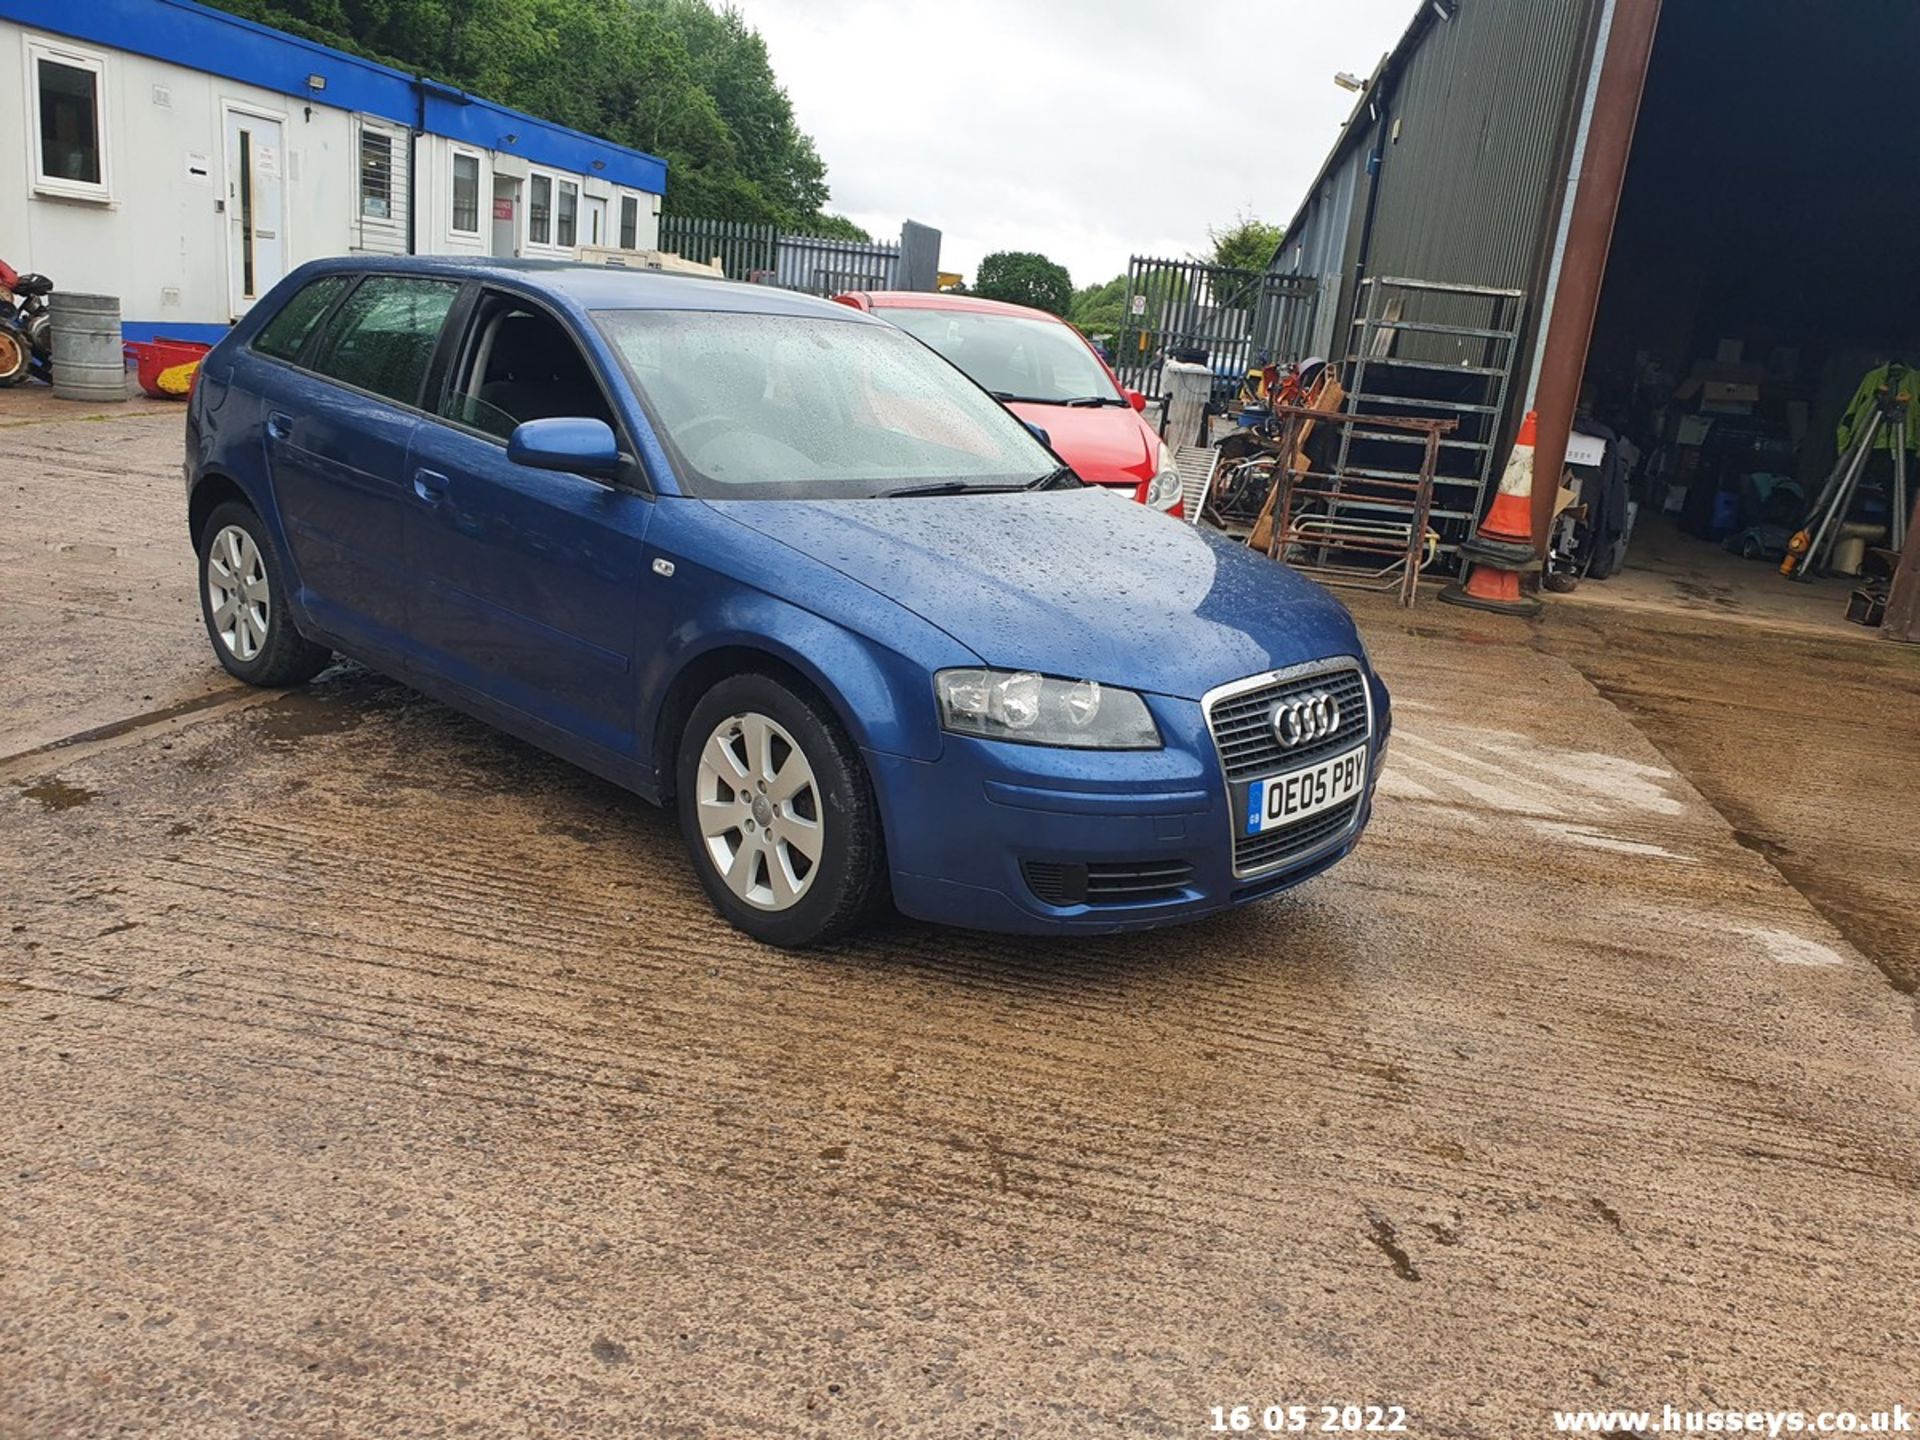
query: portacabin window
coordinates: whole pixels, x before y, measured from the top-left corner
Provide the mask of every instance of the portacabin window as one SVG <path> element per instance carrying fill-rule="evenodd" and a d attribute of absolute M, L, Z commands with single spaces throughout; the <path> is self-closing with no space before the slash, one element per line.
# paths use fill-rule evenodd
<path fill-rule="evenodd" d="M 360 137 L 359 192 L 361 215 L 366 218 L 384 220 L 393 218 L 393 136 L 385 132 L 363 125 Z"/>
<path fill-rule="evenodd" d="M 638 214 L 638 197 L 631 194 L 621 196 L 619 224 L 619 248 L 626 250 L 635 250 L 637 246 Z"/>
<path fill-rule="evenodd" d="M 457 234 L 478 236 L 480 225 L 479 193 L 480 187 L 480 160 L 476 154 L 455 150 L 452 159 L 452 205 L 451 228 Z"/>
<path fill-rule="evenodd" d="M 100 200 L 110 199 L 106 135 L 105 56 L 32 37 L 26 47 L 31 92 L 33 184 L 35 191 L 74 198 Z"/>
<path fill-rule="evenodd" d="M 552 179 L 546 175 L 535 173 L 530 177 L 529 194 L 528 240 L 530 244 L 545 246 L 551 244 L 552 208 Z"/>
<path fill-rule="evenodd" d="M 570 249 L 576 245 L 576 227 L 578 203 L 578 187 L 573 181 L 559 180 L 557 186 L 555 245 Z"/>

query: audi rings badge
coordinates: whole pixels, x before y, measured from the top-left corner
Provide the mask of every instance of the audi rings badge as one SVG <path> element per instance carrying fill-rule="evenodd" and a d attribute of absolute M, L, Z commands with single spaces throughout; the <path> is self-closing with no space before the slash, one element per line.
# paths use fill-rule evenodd
<path fill-rule="evenodd" d="M 1342 713 L 1338 701 L 1329 692 L 1317 691 L 1283 700 L 1274 706 L 1270 719 L 1273 733 L 1282 747 L 1290 749 L 1333 736 L 1338 730 Z"/>

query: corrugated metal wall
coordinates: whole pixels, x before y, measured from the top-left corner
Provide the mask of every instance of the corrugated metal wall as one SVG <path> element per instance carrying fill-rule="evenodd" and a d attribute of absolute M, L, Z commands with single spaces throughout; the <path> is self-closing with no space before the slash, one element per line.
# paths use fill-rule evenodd
<path fill-rule="evenodd" d="M 1315 277 L 1320 288 L 1308 353 L 1327 357 L 1336 353 L 1342 281 L 1352 248 L 1355 197 L 1365 189 L 1367 146 L 1361 143 L 1352 145 L 1329 172 L 1309 200 L 1273 267 L 1276 273 Z"/>
<path fill-rule="evenodd" d="M 1387 108 L 1398 133 L 1390 133 L 1381 174 L 1367 269 L 1371 274 L 1522 289 L 1531 293 L 1552 223 L 1548 211 L 1562 189 L 1568 129 L 1585 63 L 1596 0 L 1459 0 L 1452 20 L 1430 24 L 1393 85 Z"/>

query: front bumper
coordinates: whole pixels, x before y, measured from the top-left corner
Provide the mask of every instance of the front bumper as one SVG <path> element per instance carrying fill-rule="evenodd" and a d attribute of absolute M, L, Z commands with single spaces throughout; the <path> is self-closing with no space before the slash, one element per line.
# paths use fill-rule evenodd
<path fill-rule="evenodd" d="M 867 758 L 883 814 L 895 904 L 909 916 L 965 928 L 1022 933 L 1104 933 L 1144 929 L 1190 920 L 1284 891 L 1325 870 L 1349 853 L 1370 818 L 1373 790 L 1391 722 L 1386 691 L 1369 675 L 1374 699 L 1367 786 L 1351 824 L 1273 870 L 1239 879 L 1234 872 L 1229 792 L 1200 703 L 1147 696 L 1166 745 L 1159 751 L 1103 752 L 1052 749 L 946 735 L 941 756 L 930 763 L 870 753 Z M 1084 900 L 1087 873 L 1120 877 L 1107 892 Z M 1127 893 L 1131 877 L 1149 875 L 1145 899 Z"/>

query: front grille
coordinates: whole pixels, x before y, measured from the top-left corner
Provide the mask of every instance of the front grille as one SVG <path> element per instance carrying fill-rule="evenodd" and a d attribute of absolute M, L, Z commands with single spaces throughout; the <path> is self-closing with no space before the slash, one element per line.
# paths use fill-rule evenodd
<path fill-rule="evenodd" d="M 1191 880 L 1193 864 L 1182 860 L 1155 860 L 1151 861 L 1076 863 L 1029 861 L 1023 867 L 1029 885 L 1036 897 L 1050 905 L 1110 905 L 1144 903 L 1179 898 Z"/>
<path fill-rule="evenodd" d="M 1365 678 L 1357 667 L 1342 667 L 1258 685 L 1217 701 L 1208 711 L 1208 721 L 1227 781 L 1230 823 L 1234 826 L 1234 871 L 1240 877 L 1275 868 L 1294 856 L 1303 856 L 1335 839 L 1354 823 L 1360 803 L 1359 797 L 1285 827 L 1250 835 L 1242 832 L 1249 781 L 1296 770 L 1352 749 L 1369 738 L 1369 709 Z M 1340 708 L 1340 722 L 1331 735 L 1291 749 L 1280 744 L 1270 720 L 1277 702 L 1322 691 L 1334 697 Z"/>
<path fill-rule="evenodd" d="M 1241 835 L 1236 838 L 1234 854 L 1236 872 L 1245 874 L 1275 865 L 1290 856 L 1309 852 L 1342 832 L 1353 820 L 1360 803 L 1359 796 L 1354 799 L 1308 817 L 1294 825 L 1253 835 Z"/>
<path fill-rule="evenodd" d="M 1368 711 L 1364 679 L 1357 669 L 1343 669 L 1271 684 L 1222 699 L 1210 710 L 1209 721 L 1228 780 L 1252 779 L 1296 768 L 1351 748 L 1366 736 Z M 1272 730 L 1271 715 L 1275 704 L 1281 700 L 1322 691 L 1332 696 L 1340 707 L 1340 722 L 1333 735 L 1293 749 L 1284 748 Z"/>

